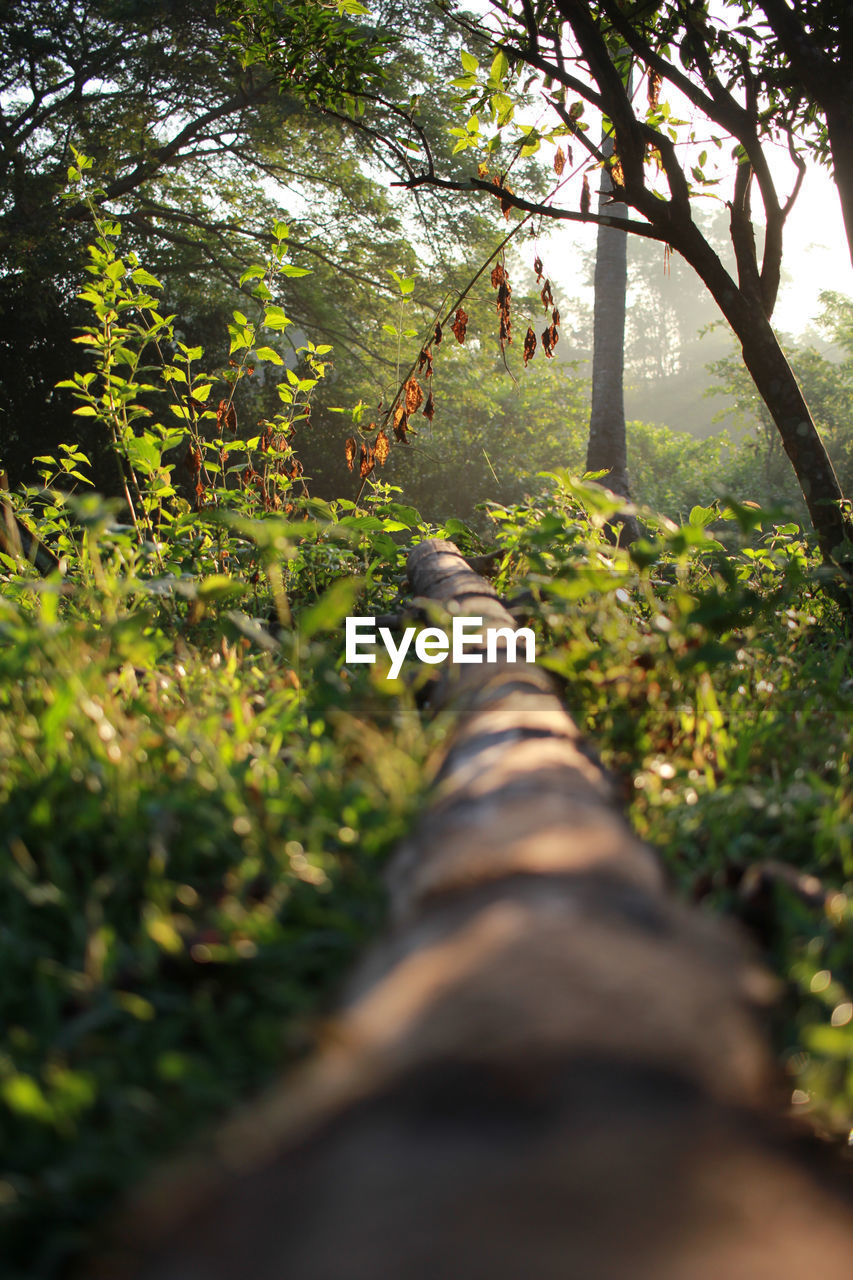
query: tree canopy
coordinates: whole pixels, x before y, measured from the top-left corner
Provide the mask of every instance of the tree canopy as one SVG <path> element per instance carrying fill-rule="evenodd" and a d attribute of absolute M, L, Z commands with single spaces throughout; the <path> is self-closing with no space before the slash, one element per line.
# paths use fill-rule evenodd
<path fill-rule="evenodd" d="M 403 111 L 389 111 L 381 96 L 370 93 L 358 100 L 351 125 L 370 136 L 381 138 L 400 185 L 414 193 L 432 189 L 464 197 L 485 193 L 499 200 L 504 212 L 514 209 L 548 219 L 595 222 L 663 242 L 681 254 L 700 276 L 740 341 L 746 365 L 776 425 L 799 482 L 826 557 L 847 559 L 853 531 L 843 513 L 841 488 L 819 433 L 770 323 L 780 283 L 784 226 L 800 189 L 805 167 L 803 151 L 818 145 L 805 128 L 823 108 L 812 98 L 812 112 L 791 112 L 767 57 L 768 43 L 735 10 L 716 19 L 704 5 L 642 4 L 626 8 L 610 0 L 544 0 L 540 3 L 492 1 L 485 16 L 447 8 L 472 47 L 460 51 L 461 72 L 453 81 L 468 117 L 452 130 L 457 139 L 454 151 L 476 159 L 463 178 L 447 172 L 435 153 L 429 131 L 418 118 L 418 97 Z M 695 206 L 725 183 L 735 270 L 729 271 L 699 227 Z M 250 66 L 263 59 L 279 17 L 279 7 L 261 0 L 243 0 L 242 10 L 252 16 L 252 36 L 243 55 Z M 525 185 L 522 162 L 547 144 L 559 145 L 558 180 L 545 198 Z M 615 199 L 636 216 L 621 217 L 590 209 L 588 170 L 607 169 Z M 786 138 L 794 172 L 789 189 L 782 193 L 768 156 L 769 140 L 780 131 Z M 615 150 L 606 156 L 583 116 L 590 109 L 612 126 Z M 733 148 L 734 175 L 726 179 L 709 165 L 709 149 Z M 634 62 L 646 73 L 645 98 L 628 90 Z M 762 246 L 756 246 L 756 191 L 761 204 Z M 534 121 L 522 112 L 531 92 L 539 107 Z M 679 119 L 677 100 L 688 102 L 693 121 Z M 574 206 L 568 199 L 572 178 L 580 187 Z M 570 172 L 564 177 L 563 139 L 567 144 Z"/>

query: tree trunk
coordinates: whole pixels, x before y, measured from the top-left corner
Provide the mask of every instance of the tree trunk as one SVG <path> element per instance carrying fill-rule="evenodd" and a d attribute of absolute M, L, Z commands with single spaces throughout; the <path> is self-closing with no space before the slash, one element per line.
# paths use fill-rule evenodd
<path fill-rule="evenodd" d="M 708 288 L 740 342 L 745 363 L 777 428 L 800 485 L 824 560 L 838 562 L 850 570 L 853 527 L 843 508 L 843 494 L 835 471 L 799 385 L 766 315 L 757 291 L 739 287 L 693 222 L 689 219 L 672 226 L 672 243 L 694 268 Z"/>
<path fill-rule="evenodd" d="M 624 348 L 627 278 L 627 233 L 604 225 L 598 225 L 594 282 L 594 318 L 592 394 L 586 469 L 591 472 L 609 471 L 603 482 L 617 495 L 630 499 L 623 392 Z M 607 169 L 602 169 L 598 203 L 599 211 L 618 218 L 628 218 L 625 204 L 608 203 L 612 185 Z M 602 150 L 607 157 L 613 154 L 614 145 L 612 133 L 602 139 Z"/>
<path fill-rule="evenodd" d="M 838 191 L 851 260 L 853 262 L 853 103 L 849 87 L 840 99 L 826 107 L 826 119 L 836 186 Z"/>

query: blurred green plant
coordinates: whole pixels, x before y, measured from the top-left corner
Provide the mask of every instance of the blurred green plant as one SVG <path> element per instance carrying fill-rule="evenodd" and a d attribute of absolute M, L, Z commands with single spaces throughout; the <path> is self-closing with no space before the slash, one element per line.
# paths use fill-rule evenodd
<path fill-rule="evenodd" d="M 404 829 L 424 785 L 432 737 L 421 730 L 411 692 L 368 667 L 349 671 L 343 664 L 342 621 L 354 609 L 384 613 L 397 600 L 408 545 L 424 533 L 418 512 L 398 501 L 398 489 L 372 478 L 362 504 L 313 500 L 294 462 L 293 431 L 305 418 L 328 348 L 302 344 L 295 369 L 262 332 L 283 333 L 288 319 L 271 297 L 275 276 L 288 270 L 285 227 L 275 227 L 270 261 L 247 272 L 260 313 L 257 322 L 235 314 L 231 331 L 232 366 L 212 375 L 201 370 L 202 351 L 175 340 L 174 317 L 160 313 L 154 281 L 132 255 L 118 255 L 118 225 L 101 217 L 91 192 L 96 231 L 86 294 L 94 319 L 80 339 L 95 367 L 71 380 L 82 412 L 103 426 L 122 472 L 124 499 L 105 499 L 91 491 L 88 458 L 76 444 L 39 459 L 42 485 L 7 497 L 18 515 L 57 556 L 58 568 L 44 577 L 16 550 L 0 553 L 0 1108 L 0 1224 L 5 1276 L 40 1280 L 66 1271 L 120 1191 L 156 1158 L 259 1085 L 309 1043 L 308 1025 L 358 946 L 374 931 L 383 912 L 380 861 Z M 260 360 L 280 370 L 281 415 L 240 437 L 231 421 L 233 387 Z M 189 496 L 175 478 L 175 452 L 191 459 Z M 70 181 L 79 185 L 88 162 L 79 154 Z"/>
<path fill-rule="evenodd" d="M 853 648 L 844 615 L 820 589 L 825 574 L 812 542 L 795 523 L 734 500 L 694 506 L 682 525 L 640 509 L 647 535 L 625 552 L 608 541 L 608 522 L 621 506 L 602 490 L 558 472 L 550 477 L 548 492 L 531 505 L 491 508 L 490 515 L 502 559 L 498 587 L 508 595 L 523 590 L 540 637 L 541 661 L 562 680 L 569 708 L 621 782 L 632 823 L 639 834 L 659 849 L 686 896 L 750 915 L 745 893 L 750 868 L 783 865 L 819 878 L 820 891 L 804 898 L 780 878 L 762 938 L 786 992 L 777 1019 L 778 1050 L 791 1076 L 793 1107 L 828 1133 L 846 1137 L 853 1127 L 853 791 L 850 774 L 853 745 Z"/>

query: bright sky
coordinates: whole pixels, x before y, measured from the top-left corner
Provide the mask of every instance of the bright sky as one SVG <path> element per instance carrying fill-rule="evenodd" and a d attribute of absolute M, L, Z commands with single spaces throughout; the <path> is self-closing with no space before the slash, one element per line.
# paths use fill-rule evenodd
<path fill-rule="evenodd" d="M 853 270 L 836 188 L 826 170 L 810 162 L 804 183 L 784 229 L 783 280 L 773 318 L 775 328 L 795 337 L 811 326 L 820 311 L 819 295 L 822 290 L 833 290 L 853 297 Z M 578 276 L 577 246 L 594 246 L 596 227 L 571 223 L 556 223 L 549 244 L 549 270 L 569 294 L 582 292 Z M 710 155 L 704 170 L 709 176 L 716 172 L 724 179 L 717 191 L 723 200 L 730 198 L 732 186 L 731 142 L 718 151 L 704 142 L 681 152 L 682 163 L 694 163 L 703 144 Z M 780 200 L 784 202 L 792 187 L 794 170 L 782 142 L 769 146 L 767 152 Z M 698 137 L 709 137 L 709 127 L 699 112 L 678 92 L 665 83 L 661 96 L 670 103 L 674 113 L 695 125 Z M 494 14 L 489 0 L 469 0 L 469 7 L 487 18 Z M 763 213 L 756 182 L 753 186 L 754 221 L 759 232 Z M 645 78 L 635 81 L 635 93 L 644 106 Z M 598 129 L 594 110 L 588 109 L 583 116 L 595 133 Z M 575 208 L 578 189 L 562 194 L 567 205 Z M 712 0 L 711 11 L 719 19 L 724 17 L 723 7 Z M 661 190 L 666 192 L 665 182 L 661 181 Z M 594 191 L 598 183 L 591 178 Z"/>
<path fill-rule="evenodd" d="M 790 279 L 782 286 L 774 318 L 776 327 L 792 334 L 800 333 L 819 312 L 818 293 L 827 288 L 853 297 L 853 267 L 843 225 L 837 191 L 828 173 L 822 169 L 810 169 L 803 188 L 786 225 L 783 267 Z"/>
<path fill-rule="evenodd" d="M 783 260 L 783 281 L 773 319 L 774 327 L 795 337 L 811 326 L 820 311 L 819 295 L 822 290 L 834 290 L 853 298 L 853 266 L 845 233 L 836 189 L 827 171 L 811 165 L 798 198 L 786 224 Z M 556 282 L 570 294 L 581 294 L 577 248 L 594 246 L 597 228 L 573 223 L 556 223 L 549 242 L 548 267 Z M 786 185 L 780 184 L 781 193 L 788 194 Z"/>

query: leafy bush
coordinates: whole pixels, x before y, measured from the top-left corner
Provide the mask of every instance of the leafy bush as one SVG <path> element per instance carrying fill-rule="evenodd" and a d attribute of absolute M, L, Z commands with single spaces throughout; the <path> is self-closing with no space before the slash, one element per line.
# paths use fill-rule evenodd
<path fill-rule="evenodd" d="M 535 596 L 534 615 L 547 649 L 543 662 L 563 680 L 568 706 L 622 783 L 633 827 L 659 849 L 684 894 L 720 909 L 751 910 L 744 893 L 758 866 L 779 864 L 820 878 L 819 892 L 797 892 L 795 875 L 776 877 L 775 904 L 763 926 L 769 955 L 786 989 L 777 1028 L 779 1050 L 791 1074 L 793 1104 L 828 1132 L 846 1135 L 853 1125 L 853 799 L 849 782 L 853 741 L 853 653 L 845 616 L 822 591 L 826 570 L 797 525 L 777 523 L 753 505 L 695 506 L 683 527 L 644 512 L 650 533 L 627 552 L 611 545 L 605 534 L 616 507 L 601 490 L 580 485 L 562 473 L 535 507 L 493 508 L 491 514 L 504 555 L 501 584 L 509 594 L 524 587 Z"/>
<path fill-rule="evenodd" d="M 0 558 L 0 1051 L 0 1206 L 5 1274 L 33 1279 L 57 1275 L 79 1254 L 114 1197 L 154 1159 L 266 1080 L 308 1043 L 307 1023 L 382 916 L 381 861 L 407 824 L 422 789 L 431 739 L 419 725 L 411 693 L 377 668 L 344 668 L 340 623 L 354 608 L 381 613 L 395 601 L 408 543 L 423 535 L 417 511 L 398 503 L 390 486 L 371 482 L 363 505 L 314 501 L 301 482 L 291 437 L 323 368 L 323 349 L 304 345 L 300 372 L 283 368 L 281 417 L 238 439 L 231 417 L 233 387 L 254 359 L 285 365 L 247 317 L 235 317 L 230 341 L 236 364 L 212 376 L 200 372 L 201 352 L 175 341 L 171 318 L 160 315 L 146 270 L 114 248 L 119 228 L 98 216 L 87 297 L 94 320 L 81 337 L 96 366 L 72 379 L 82 413 L 102 425 L 122 474 L 123 503 L 90 492 L 87 455 L 75 444 L 40 460 L 43 486 L 0 498 L 6 536 Z M 250 272 L 265 325 L 277 333 L 287 321 L 267 295 L 270 275 L 263 266 Z M 27 559 L 15 528 L 33 531 L 58 565 L 43 579 Z M 284 229 L 275 229 L 272 270 L 286 269 Z M 176 479 L 180 458 L 189 459 L 189 485 Z"/>

